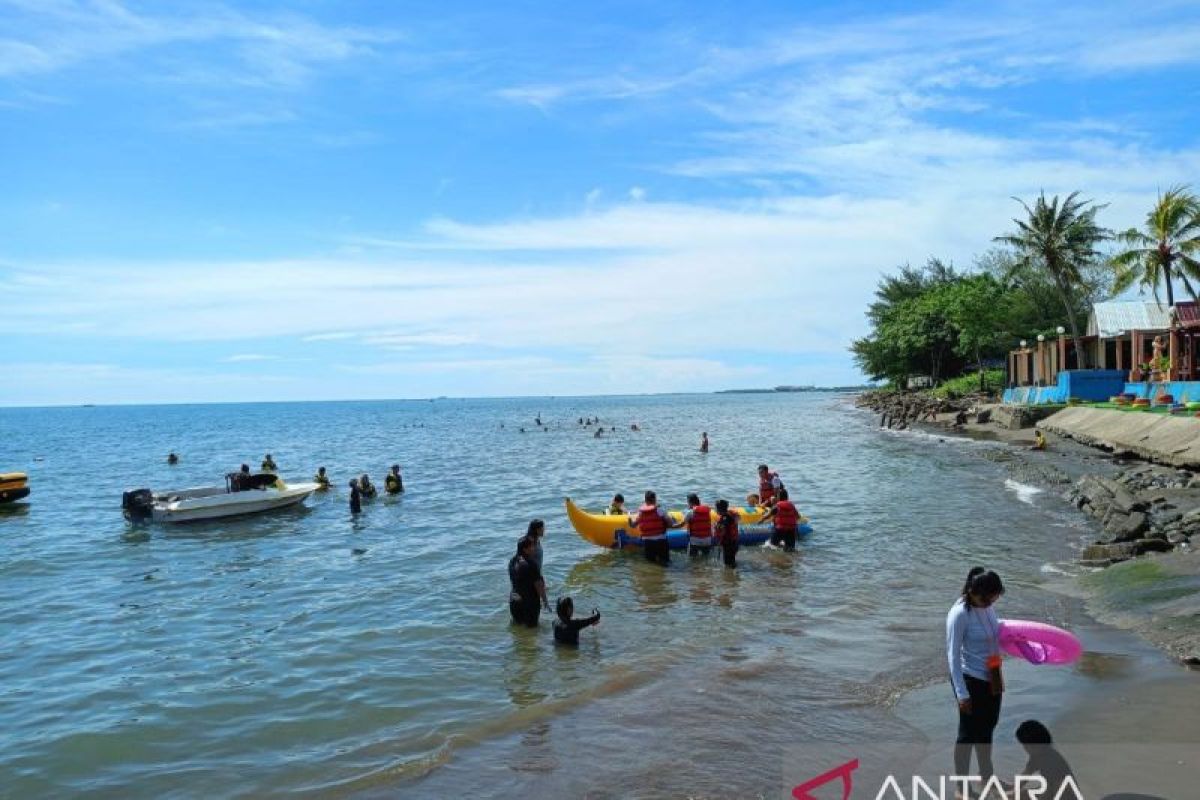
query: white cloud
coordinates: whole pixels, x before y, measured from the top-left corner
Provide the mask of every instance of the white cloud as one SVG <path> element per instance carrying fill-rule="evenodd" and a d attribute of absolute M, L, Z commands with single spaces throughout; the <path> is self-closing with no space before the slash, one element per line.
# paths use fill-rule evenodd
<path fill-rule="evenodd" d="M 254 354 L 238 354 L 232 355 L 224 359 L 224 362 L 230 363 L 259 362 L 277 360 L 277 356 L 262 354 Z"/>
<path fill-rule="evenodd" d="M 637 186 L 633 186 L 628 193 L 629 199 L 635 202 L 640 202 L 645 200 L 646 196 L 646 191 L 643 187 Z"/>

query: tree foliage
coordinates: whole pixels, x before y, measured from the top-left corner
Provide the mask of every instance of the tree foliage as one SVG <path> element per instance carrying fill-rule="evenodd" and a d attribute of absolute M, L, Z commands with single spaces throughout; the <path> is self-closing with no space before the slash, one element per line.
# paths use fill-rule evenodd
<path fill-rule="evenodd" d="M 1114 290 L 1119 293 L 1134 285 L 1150 288 L 1157 302 L 1159 284 L 1165 284 L 1168 307 L 1175 304 L 1173 280 L 1178 278 L 1194 300 L 1198 297 L 1195 286 L 1200 285 L 1200 200 L 1184 186 L 1177 186 L 1160 195 L 1154 207 L 1148 212 L 1143 230 L 1132 228 L 1116 235 L 1115 240 L 1126 248 L 1113 256 L 1110 262 L 1115 272 Z"/>

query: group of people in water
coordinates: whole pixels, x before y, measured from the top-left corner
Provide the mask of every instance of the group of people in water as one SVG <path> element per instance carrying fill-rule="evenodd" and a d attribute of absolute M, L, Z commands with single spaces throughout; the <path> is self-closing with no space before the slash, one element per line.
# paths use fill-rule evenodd
<path fill-rule="evenodd" d="M 549 611 L 550 607 L 544 580 L 541 573 L 544 555 L 541 541 L 545 533 L 545 522 L 540 519 L 534 519 L 529 523 L 526 534 L 518 540 L 515 555 L 509 560 L 508 569 L 511 587 L 509 602 L 510 615 L 515 624 L 533 628 L 538 627 L 541 610 Z M 554 640 L 557 644 L 578 645 L 579 630 L 600 623 L 600 612 L 594 607 L 590 616 L 582 618 L 574 618 L 574 602 L 569 596 L 557 599 L 555 611 L 557 618 L 553 627 Z"/>

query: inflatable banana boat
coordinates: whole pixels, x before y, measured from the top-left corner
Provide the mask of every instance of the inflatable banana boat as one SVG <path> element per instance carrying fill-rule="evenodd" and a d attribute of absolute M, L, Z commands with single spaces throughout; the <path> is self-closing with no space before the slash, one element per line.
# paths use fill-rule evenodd
<path fill-rule="evenodd" d="M 595 514 L 578 507 L 569 497 L 564 500 L 568 518 L 572 526 L 581 537 L 591 543 L 604 548 L 633 547 L 641 546 L 635 529 L 630 527 L 628 515 Z M 771 526 L 758 524 L 766 512 L 761 508 L 733 508 L 740 521 L 739 543 L 744 546 L 764 544 L 770 537 Z M 681 529 L 670 529 L 667 534 L 668 546 L 673 549 L 685 549 L 688 543 L 688 531 Z M 813 532 L 808 518 L 801 516 L 798 534 L 803 535 Z M 677 524 L 682 522 L 683 512 L 671 511 L 670 515 Z M 718 517 L 714 510 L 712 516 L 714 523 Z"/>
<path fill-rule="evenodd" d="M 0 503 L 12 502 L 23 498 L 29 495 L 30 491 L 27 485 L 27 474 L 14 472 L 12 473 L 0 473 Z"/>

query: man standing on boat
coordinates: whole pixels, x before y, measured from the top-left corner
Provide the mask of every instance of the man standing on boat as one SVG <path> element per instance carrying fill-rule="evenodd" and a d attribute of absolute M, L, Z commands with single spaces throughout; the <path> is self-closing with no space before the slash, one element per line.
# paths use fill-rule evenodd
<path fill-rule="evenodd" d="M 669 547 L 666 535 L 667 530 L 677 526 L 666 511 L 658 506 L 655 492 L 648 490 L 645 494 L 645 503 L 639 509 L 636 516 L 630 514 L 630 525 L 638 530 L 638 535 L 642 543 L 644 554 L 647 560 L 665 566 L 669 565 Z"/>

